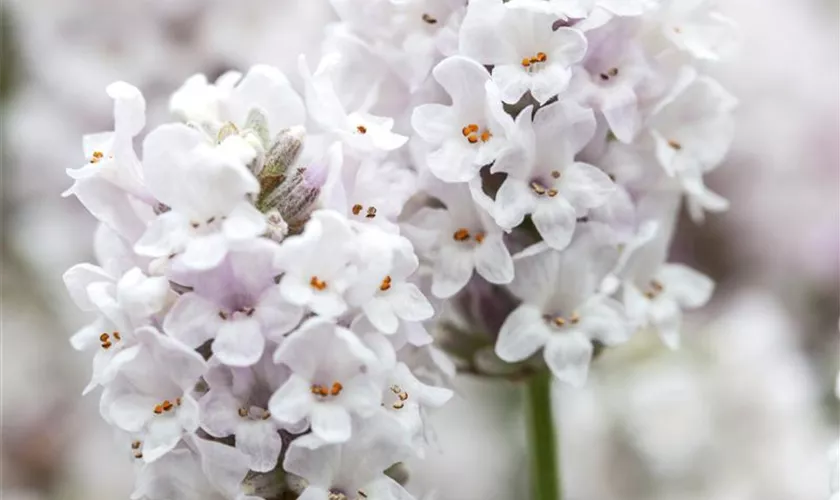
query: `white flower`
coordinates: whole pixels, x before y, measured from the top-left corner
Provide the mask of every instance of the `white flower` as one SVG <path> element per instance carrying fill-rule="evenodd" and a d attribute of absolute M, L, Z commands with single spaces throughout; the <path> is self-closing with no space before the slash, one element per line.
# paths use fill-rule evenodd
<path fill-rule="evenodd" d="M 460 47 L 461 53 L 485 65 L 492 65 L 492 80 L 498 87 L 502 100 L 508 103 L 516 103 L 528 90 L 540 104 L 565 90 L 572 75 L 571 66 L 581 61 L 587 49 L 587 40 L 579 30 L 565 27 L 553 28 L 558 16 L 527 8 L 509 8 L 500 0 L 472 0 L 469 5 L 460 33 Z"/>
<path fill-rule="evenodd" d="M 205 372 L 205 362 L 199 354 L 150 327 L 142 327 L 135 332 L 142 347 L 134 358 L 122 366 L 117 377 L 104 388 L 100 406 L 104 419 L 127 432 L 142 435 L 143 460 L 153 462 L 172 450 L 185 434 L 193 433 L 197 429 L 199 421 L 198 404 L 191 394 L 194 386 Z"/>
<path fill-rule="evenodd" d="M 208 340 L 213 339 L 211 346 L 214 357 L 223 363 L 232 366 L 249 366 L 257 362 L 263 353 L 266 338 L 278 338 L 298 325 L 303 315 L 303 309 L 286 301 L 274 281 L 274 276 L 280 272 L 273 267 L 275 244 L 263 239 L 257 240 L 252 248 L 229 253 L 226 259 L 215 269 L 209 272 L 193 273 L 177 279 L 180 285 L 190 286 L 193 290 L 180 296 L 166 317 L 163 326 L 165 332 L 183 342 L 189 347 L 196 348 Z"/>
<path fill-rule="evenodd" d="M 87 135 L 83 139 L 83 147 L 86 164 L 78 169 L 67 169 L 67 174 L 77 182 L 65 194 L 74 193 L 78 184 L 83 183 L 85 179 L 98 178 L 109 182 L 138 198 L 149 200 L 144 184 L 140 163 L 133 148 L 133 139 L 144 128 L 146 104 L 143 96 L 137 88 L 125 82 L 119 81 L 109 85 L 106 89 L 107 94 L 114 100 L 114 131 Z"/>
<path fill-rule="evenodd" d="M 277 266 L 284 271 L 280 284 L 280 293 L 288 302 L 301 306 L 306 306 L 314 312 L 322 316 L 334 317 L 343 314 L 348 307 L 343 295 L 353 282 L 356 272 L 351 266 L 354 239 L 354 234 L 345 219 L 337 213 L 329 210 L 319 210 L 313 213 L 302 234 L 285 239 L 276 257 Z"/>
<path fill-rule="evenodd" d="M 687 69 L 682 72 L 672 92 L 657 105 L 649 124 L 655 143 L 656 157 L 669 176 L 675 177 L 686 194 L 689 212 L 694 220 L 702 220 L 704 210 L 717 212 L 726 210 L 729 205 L 728 201 L 710 190 L 704 185 L 702 176 L 720 165 L 734 138 L 734 118 L 732 113 L 737 101 L 721 85 L 709 77 L 698 76 L 695 70 Z"/>
<path fill-rule="evenodd" d="M 425 438 L 425 419 L 427 410 L 441 407 L 452 397 L 453 392 L 449 389 L 425 384 L 417 379 L 405 363 L 399 362 L 388 373 L 385 377 L 386 385 L 382 393 L 382 408 L 404 427 L 409 436 L 415 436 L 421 440 Z M 422 446 L 418 445 L 416 450 L 422 450 Z"/>
<path fill-rule="evenodd" d="M 304 419 L 310 420 L 313 434 L 322 441 L 332 443 L 347 441 L 351 436 L 351 413 L 368 417 L 379 407 L 380 395 L 377 386 L 366 373 L 377 358 L 357 337 L 353 332 L 321 318 L 310 318 L 297 330 L 284 339 L 274 355 L 275 362 L 284 364 L 293 370 L 289 380 L 273 394 L 269 401 L 269 409 L 273 418 L 284 424 L 294 424 Z"/>
<path fill-rule="evenodd" d="M 603 27 L 587 32 L 589 43 L 589 49 L 583 64 L 575 68 L 570 92 L 580 103 L 590 107 L 602 114 L 616 138 L 625 143 L 633 141 L 642 124 L 642 116 L 639 109 L 639 94 L 654 76 L 642 47 L 635 39 L 636 25 L 631 21 L 614 21 Z"/>
<path fill-rule="evenodd" d="M 699 308 L 708 302 L 714 289 L 714 283 L 710 278 L 682 264 L 666 264 L 668 236 L 667 231 L 659 230 L 655 225 L 647 224 L 642 226 L 636 239 L 624 249 L 616 272 L 622 284 L 622 300 L 632 321 L 639 327 L 650 325 L 656 329 L 665 344 L 673 350 L 679 346 L 683 310 Z"/>
<path fill-rule="evenodd" d="M 586 234 L 581 234 L 572 245 L 562 252 L 551 250 L 516 258 L 516 278 L 508 288 L 524 302 L 508 316 L 501 328 L 495 348 L 496 354 L 505 361 L 514 362 L 525 360 L 542 348 L 545 361 L 556 378 L 578 387 L 585 382 L 593 350 L 593 339 L 608 345 L 625 341 L 631 332 L 621 304 L 597 292 L 600 282 L 613 264 L 614 250 Z"/>
<path fill-rule="evenodd" d="M 443 185 L 437 191 L 437 195 L 445 205 L 446 209 L 424 208 L 420 210 L 406 222 L 406 234 L 414 242 L 417 249 L 432 262 L 433 274 L 431 291 L 436 297 L 443 298 L 451 297 L 463 288 L 471 278 L 474 270 L 483 278 L 492 283 L 501 284 L 509 283 L 514 275 L 512 258 L 503 240 L 503 233 L 483 211 L 475 206 L 467 188 Z"/>
<path fill-rule="evenodd" d="M 417 286 L 406 280 L 413 275 L 419 266 L 419 262 L 409 241 L 401 237 L 396 244 L 392 260 L 393 264 L 388 274 L 383 276 L 381 282 L 375 284 L 375 290 L 373 296 L 362 302 L 361 309 L 372 325 L 383 333 L 392 334 L 397 331 L 401 321 L 418 322 L 431 318 L 434 313 L 432 306 Z"/>
<path fill-rule="evenodd" d="M 214 84 L 209 84 L 204 74 L 197 74 L 189 78 L 180 89 L 172 95 L 169 105 L 171 112 L 185 122 L 194 122 L 216 132 L 226 123 L 232 123 L 241 129 L 245 127 L 249 115 L 254 108 L 258 110 L 266 117 L 268 137 L 273 137 L 284 128 L 303 124 L 305 120 L 305 111 L 302 100 L 292 87 L 286 76 L 278 69 L 265 65 L 254 65 L 243 78 L 241 73 L 233 71 L 221 75 Z"/>
<path fill-rule="evenodd" d="M 96 311 L 100 315 L 97 320 L 83 328 L 71 338 L 71 344 L 78 350 L 96 350 L 93 362 L 93 375 L 83 394 L 88 393 L 97 386 L 111 382 L 122 366 L 136 357 L 140 349 L 134 335 L 135 328 L 151 323 L 153 316 L 165 308 L 170 294 L 169 283 L 166 278 L 145 276 L 138 268 L 133 268 L 117 279 L 98 267 L 90 264 L 79 264 L 68 270 L 62 278 L 78 307 L 85 311 Z"/>
<path fill-rule="evenodd" d="M 188 436 L 178 447 L 166 455 L 151 463 L 142 463 L 137 470 L 137 481 L 130 498 L 134 500 L 262 500 L 257 497 L 247 496 L 242 493 L 242 481 L 248 472 L 248 458 L 234 448 L 220 443 Z M 142 445 L 137 445 L 140 450 Z"/>
<path fill-rule="evenodd" d="M 306 479 L 307 487 L 298 498 L 302 500 L 317 500 L 361 498 L 372 500 L 413 500 L 412 496 L 397 483 L 383 473 L 386 469 L 410 456 L 405 441 L 398 439 L 402 432 L 401 427 L 391 420 L 381 418 L 376 420 L 359 423 L 354 430 L 352 439 L 346 443 L 321 446 L 311 450 L 313 440 L 308 436 L 300 438 L 291 445 L 283 464 L 286 471 Z"/>
<path fill-rule="evenodd" d="M 210 145 L 201 132 L 180 123 L 160 126 L 149 134 L 144 142 L 144 157 L 143 164 L 147 183 L 152 194 L 170 209 L 162 213 L 150 224 L 142 238 L 135 245 L 135 252 L 152 257 L 175 257 L 187 267 L 198 270 L 212 268 L 219 264 L 231 246 L 256 237 L 265 230 L 265 219 L 246 198 L 246 194 L 257 193 L 260 185 L 245 165 L 254 157 L 255 151 L 240 136 L 230 136 L 217 146 Z"/>
<path fill-rule="evenodd" d="M 283 441 L 278 432 L 283 426 L 271 417 L 268 407 L 269 397 L 289 378 L 289 371 L 287 367 L 273 363 L 271 354 L 266 353 L 257 365 L 247 368 L 227 367 L 220 365 L 213 366 L 204 377 L 210 389 L 200 400 L 200 417 L 201 427 L 214 437 L 222 438 L 235 434 L 235 447 L 249 458 L 249 469 L 260 472 L 267 472 L 274 469 L 283 446 Z M 293 427 L 289 428 L 296 430 L 306 430 Z"/>
<path fill-rule="evenodd" d="M 326 207 L 337 211 L 353 221 L 374 225 L 388 232 L 399 233 L 396 220 L 408 198 L 416 191 L 415 174 L 406 168 L 403 163 L 393 160 L 368 159 L 355 166 L 346 164 L 340 169 L 334 170 L 321 198 Z"/>
<path fill-rule="evenodd" d="M 338 97 L 328 74 L 339 55 L 334 54 L 324 58 L 315 73 L 311 73 L 304 56 L 299 59 L 299 68 L 305 84 L 305 99 L 307 110 L 311 118 L 322 130 L 340 140 L 352 150 L 361 153 L 385 152 L 394 150 L 406 143 L 407 137 L 392 132 L 394 122 L 392 118 L 375 116 L 362 109 L 348 113 Z"/>
<path fill-rule="evenodd" d="M 738 43 L 738 32 L 736 23 L 716 10 L 712 0 L 665 0 L 661 4 L 656 16 L 662 33 L 673 45 L 699 59 L 712 60 L 717 60 L 729 54 Z"/>
<path fill-rule="evenodd" d="M 491 170 L 506 172 L 508 176 L 497 193 L 494 206 L 494 218 L 499 225 L 508 230 L 520 224 L 526 214 L 531 214 L 535 226 L 546 243 L 556 249 L 564 249 L 569 243 L 575 230 L 577 219 L 586 215 L 589 210 L 605 203 L 616 187 L 606 173 L 591 165 L 575 161 L 574 156 L 593 137 L 595 121 L 591 110 L 583 108 L 573 102 L 563 101 L 540 108 L 531 124 L 531 107 L 524 109 L 517 118 L 517 148 L 497 162 Z"/>
<path fill-rule="evenodd" d="M 433 76 L 452 99 L 452 105 L 432 104 L 423 104 L 414 109 L 411 120 L 412 126 L 419 136 L 430 145 L 431 149 L 426 156 L 427 166 L 434 175 L 445 182 L 467 182 L 477 176 L 480 169 L 494 161 L 508 146 L 507 136 L 513 124 L 512 118 L 504 112 L 498 89 L 490 81 L 490 75 L 479 63 L 461 56 L 453 56 L 444 60 L 433 69 Z"/>

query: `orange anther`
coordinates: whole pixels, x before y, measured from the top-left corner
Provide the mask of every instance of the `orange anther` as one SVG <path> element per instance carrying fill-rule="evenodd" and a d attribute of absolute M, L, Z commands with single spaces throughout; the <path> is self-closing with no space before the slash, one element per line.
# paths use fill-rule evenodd
<path fill-rule="evenodd" d="M 453 239 L 457 241 L 465 241 L 470 238 L 470 234 L 468 230 L 465 228 L 461 228 L 456 231 L 455 231 L 453 235 Z"/>

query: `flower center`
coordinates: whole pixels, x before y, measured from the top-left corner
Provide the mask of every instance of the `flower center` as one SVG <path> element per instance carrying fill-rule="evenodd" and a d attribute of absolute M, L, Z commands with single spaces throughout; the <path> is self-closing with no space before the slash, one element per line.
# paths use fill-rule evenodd
<path fill-rule="evenodd" d="M 379 288 L 382 291 L 386 291 L 390 289 L 391 287 L 392 279 L 388 274 L 382 281 Z"/>
<path fill-rule="evenodd" d="M 530 73 L 538 70 L 542 68 L 547 60 L 547 54 L 543 52 L 538 52 L 532 56 L 524 57 L 521 61 L 521 66 L 525 69 Z"/>
<path fill-rule="evenodd" d="M 121 340 L 120 332 L 115 331 L 110 334 L 106 333 L 102 333 L 99 338 L 101 346 L 105 351 L 112 347 L 113 342 L 117 342 Z"/>
<path fill-rule="evenodd" d="M 343 386 L 340 382 L 334 381 L 330 387 L 324 385 L 316 384 L 311 385 L 311 393 L 322 398 L 330 396 L 334 397 L 339 395 L 343 391 Z"/>
<path fill-rule="evenodd" d="M 156 404 L 152 412 L 157 415 L 163 414 L 164 412 L 168 412 L 181 405 L 181 397 L 177 397 L 173 402 L 167 399 L 162 401 L 161 403 Z"/>
<path fill-rule="evenodd" d="M 104 157 L 104 153 L 98 150 L 93 152 L 90 161 L 89 159 L 89 163 L 94 164 L 100 162 Z"/>
<path fill-rule="evenodd" d="M 462 134 L 470 144 L 475 144 L 480 141 L 483 143 L 488 142 L 492 138 L 492 134 L 490 130 L 486 128 L 482 130 L 476 123 L 472 123 L 462 127 Z"/>
<path fill-rule="evenodd" d="M 242 418 L 249 418 L 252 420 L 266 420 L 271 417 L 271 413 L 268 410 L 254 406 L 249 409 L 241 406 L 238 410 L 238 415 Z"/>
<path fill-rule="evenodd" d="M 604 82 L 609 81 L 619 75 L 619 71 L 617 67 L 612 67 L 606 71 L 599 74 L 599 78 Z"/>
<path fill-rule="evenodd" d="M 327 288 L 327 283 L 316 276 L 312 276 L 310 280 L 310 286 L 315 289 L 319 291 L 322 291 Z"/>
<path fill-rule="evenodd" d="M 560 315 L 553 315 L 547 314 L 543 316 L 543 320 L 548 324 L 558 329 L 564 328 L 567 324 L 576 324 L 580 322 L 580 317 L 577 313 L 573 313 L 567 318 Z"/>
<path fill-rule="evenodd" d="M 475 234 L 471 234 L 467 228 L 458 228 L 453 234 L 453 238 L 455 241 L 464 242 L 469 241 L 472 237 L 478 244 L 482 243 L 485 237 L 485 232 L 476 232 Z"/>
<path fill-rule="evenodd" d="M 554 197 L 558 194 L 558 190 L 554 188 L 550 188 L 538 180 L 533 180 L 530 185 L 531 190 L 538 196 L 542 196 L 546 195 L 550 197 Z M 557 170 L 552 171 L 552 177 L 557 178 L 561 175 Z"/>
<path fill-rule="evenodd" d="M 663 291 L 664 287 L 660 281 L 654 279 L 650 281 L 648 289 L 644 293 L 645 297 L 652 300 L 659 296 Z"/>
<path fill-rule="evenodd" d="M 399 385 L 393 385 L 388 389 L 396 396 L 396 400 L 392 403 L 391 407 L 395 410 L 401 410 L 404 406 L 409 397 L 409 394 L 403 390 Z"/>
<path fill-rule="evenodd" d="M 355 215 L 360 215 L 364 211 L 365 215 L 363 216 L 366 218 L 371 219 L 375 218 L 377 214 L 377 209 L 373 206 L 369 206 L 365 211 L 365 207 L 361 204 L 357 204 L 352 205 L 351 212 Z"/>

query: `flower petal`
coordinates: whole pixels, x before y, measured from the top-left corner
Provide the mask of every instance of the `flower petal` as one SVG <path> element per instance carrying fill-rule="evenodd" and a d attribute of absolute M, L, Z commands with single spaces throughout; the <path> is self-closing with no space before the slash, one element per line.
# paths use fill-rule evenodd
<path fill-rule="evenodd" d="M 562 250 L 568 246 L 570 242 L 575 229 L 577 219 L 574 207 L 565 200 L 558 196 L 538 204 L 533 214 L 532 219 L 535 226 L 545 242 L 551 247 L 557 250 Z"/>
<path fill-rule="evenodd" d="M 256 363 L 262 355 L 265 344 L 265 339 L 262 334 L 260 325 L 255 318 L 244 318 L 242 319 L 233 319 L 223 322 L 212 345 L 213 354 L 223 363 L 229 366 L 250 366 Z"/>
<path fill-rule="evenodd" d="M 545 361 L 555 377 L 573 386 L 578 387 L 582 386 L 586 380 L 593 350 L 590 340 L 581 332 L 569 331 L 552 337 L 545 347 L 544 352 Z"/>
<path fill-rule="evenodd" d="M 501 328 L 495 347 L 495 353 L 503 360 L 509 362 L 516 362 L 524 360 L 530 357 L 546 344 L 551 334 L 542 317 L 542 312 L 534 306 L 523 304 L 513 311 L 506 319 Z"/>

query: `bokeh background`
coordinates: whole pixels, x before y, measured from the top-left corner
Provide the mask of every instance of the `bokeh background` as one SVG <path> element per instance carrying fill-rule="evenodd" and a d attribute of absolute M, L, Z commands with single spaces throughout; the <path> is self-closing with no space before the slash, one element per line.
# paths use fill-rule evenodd
<path fill-rule="evenodd" d="M 721 9 L 740 23 L 745 38 L 741 52 L 724 64 L 708 69 L 740 99 L 736 142 L 727 162 L 710 179 L 711 188 L 732 200 L 732 210 L 697 226 L 682 220 L 674 249 L 674 259 L 692 264 L 720 282 L 713 304 L 688 318 L 682 351 L 669 352 L 645 334 L 598 359 L 590 382 L 584 390 L 556 388 L 554 396 L 560 434 L 567 500 L 820 500 L 828 497 L 829 449 L 838 447 L 838 402 L 834 395 L 839 356 L 838 321 L 840 314 L 840 163 L 838 2 L 834 0 L 726 0 Z M 5 0 L 2 5 L 2 66 L 0 70 L 2 185 L 2 435 L 0 496 L 5 500 L 77 499 L 108 500 L 127 498 L 132 484 L 131 462 L 98 415 L 96 396 L 79 396 L 89 376 L 88 357 L 72 350 L 66 339 L 87 320 L 71 305 L 60 276 L 73 263 L 91 260 L 93 221 L 76 201 L 59 197 L 70 183 L 63 170 L 82 163 L 81 135 L 111 128 L 111 104 L 103 88 L 119 78 L 138 86 L 148 99 L 150 124 L 165 122 L 167 96 L 195 71 L 214 76 L 229 68 L 244 69 L 254 63 L 273 63 L 295 79 L 294 63 L 299 52 L 316 57 L 322 27 L 332 16 L 327 0 Z M 421 493 L 436 488 L 439 500 L 497 500 L 525 498 L 527 478 L 521 388 L 511 383 L 463 377 L 457 381 L 457 398 L 434 418 L 440 452 L 411 467 L 410 489 Z"/>

